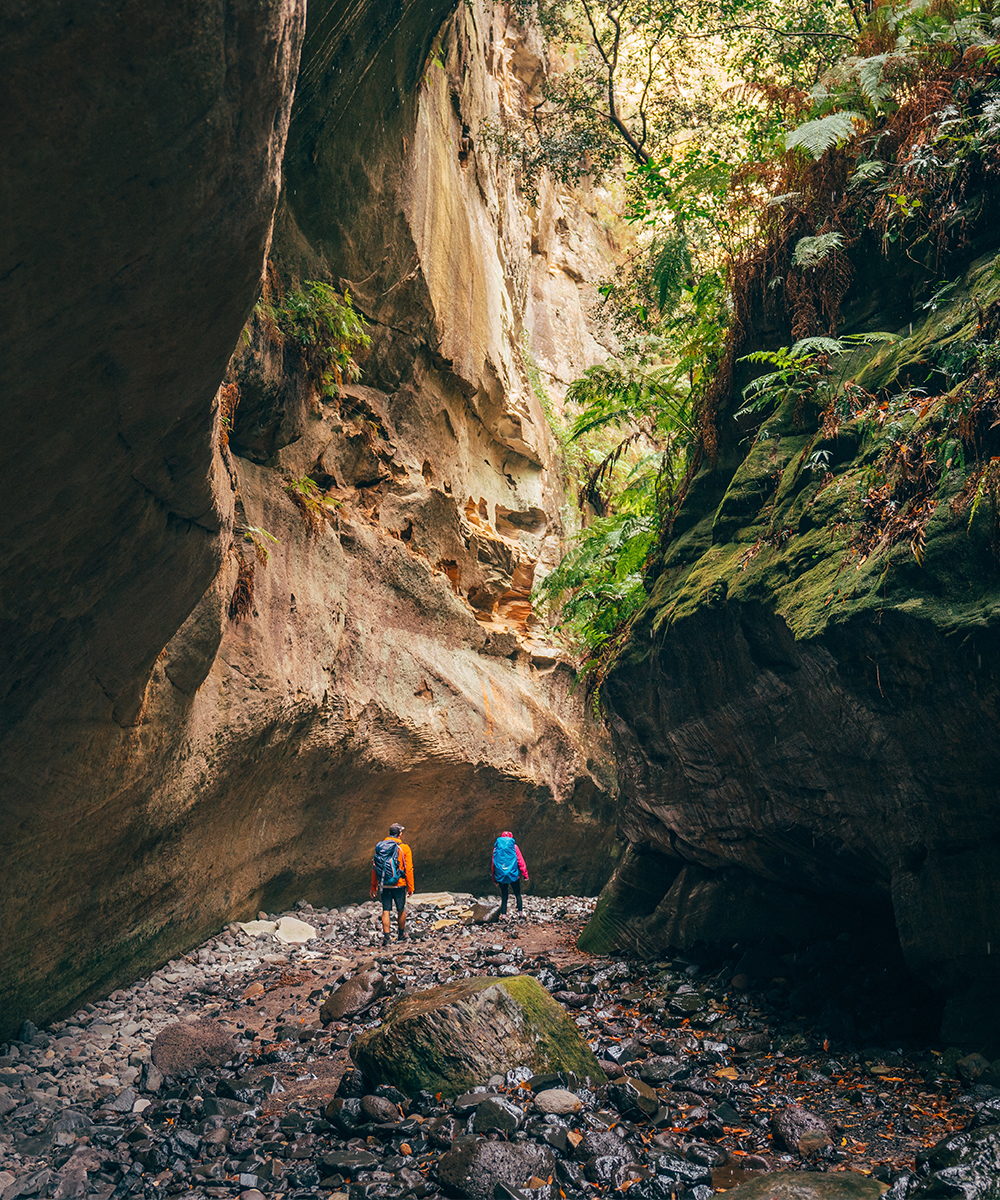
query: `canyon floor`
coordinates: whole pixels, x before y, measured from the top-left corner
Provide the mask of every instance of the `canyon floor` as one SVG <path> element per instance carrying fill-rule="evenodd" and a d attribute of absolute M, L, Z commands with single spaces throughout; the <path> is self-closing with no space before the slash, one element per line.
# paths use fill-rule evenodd
<path fill-rule="evenodd" d="M 290 914 L 261 914 L 261 925 L 232 925 L 182 959 L 40 1031 L 28 1023 L 0 1055 L 0 1199 L 121 1200 L 131 1194 L 182 1196 L 187 1200 L 288 1196 L 292 1200 L 396 1200 L 457 1193 L 438 1172 L 442 1157 L 464 1134 L 548 1147 L 557 1162 L 555 1174 L 520 1190 L 541 1200 L 619 1192 L 655 1197 L 669 1178 L 675 1195 L 701 1200 L 777 1169 L 872 1178 L 896 1197 L 912 1192 L 920 1154 L 955 1130 L 994 1123 L 1000 1090 L 981 1081 L 986 1061 L 934 1043 L 935 1006 L 887 951 L 843 938 L 798 952 L 772 947 L 725 961 L 694 956 L 639 963 L 588 956 L 574 946 L 594 904 L 589 898 L 525 898 L 525 914 L 486 924 L 469 923 L 474 897 L 441 893 L 411 906 L 407 940 L 383 945 L 374 902 L 327 911 L 301 901 Z M 377 1024 L 391 995 L 472 975 L 532 974 L 568 1008 L 611 1080 L 598 1090 L 577 1086 L 582 1112 L 539 1116 L 536 1091 L 553 1085 L 521 1069 L 482 1083 L 520 1111 L 516 1130 L 477 1119 L 477 1097 L 449 1101 L 423 1094 L 412 1100 L 366 1086 L 347 1055 L 352 1032 Z M 150 1060 L 152 1042 L 170 1024 L 200 1017 L 233 1033 L 236 1052 L 225 1066 L 162 1074 Z M 382 974 L 385 992 L 352 1019 L 321 1024 L 320 1008 L 337 986 L 366 970 Z M 622 1077 L 644 1080 L 659 1101 L 656 1113 L 629 1110 Z M 303 937 L 296 923 L 305 922 L 316 936 L 288 944 L 281 936 Z M 371 1093 L 383 1103 L 334 1104 Z"/>

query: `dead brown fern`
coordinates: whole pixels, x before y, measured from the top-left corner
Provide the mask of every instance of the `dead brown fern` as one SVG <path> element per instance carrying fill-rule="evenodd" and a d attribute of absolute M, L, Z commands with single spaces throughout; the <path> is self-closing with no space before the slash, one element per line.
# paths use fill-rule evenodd
<path fill-rule="evenodd" d="M 238 384 L 234 382 L 223 383 L 219 390 L 219 445 L 222 452 L 226 451 L 229 446 L 229 436 L 233 426 L 236 411 L 240 398 L 240 390 Z"/>
<path fill-rule="evenodd" d="M 254 562 L 247 560 L 239 548 L 234 548 L 233 552 L 238 564 L 238 574 L 236 582 L 229 604 L 228 611 L 229 619 L 237 624 L 251 615 L 253 611 L 254 585 Z"/>

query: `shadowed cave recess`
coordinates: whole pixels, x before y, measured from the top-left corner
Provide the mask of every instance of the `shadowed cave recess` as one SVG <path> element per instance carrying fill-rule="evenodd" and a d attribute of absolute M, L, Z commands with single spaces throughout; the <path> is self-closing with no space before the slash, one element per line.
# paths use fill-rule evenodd
<path fill-rule="evenodd" d="M 7 430 L 0 721 L 0 841 L 5 853 L 0 1038 L 66 1013 L 182 953 L 226 924 L 295 903 L 346 904 L 365 892 L 372 842 L 398 819 L 417 857 L 418 889 L 482 890 L 495 833 L 515 829 L 542 895 L 602 895 L 581 948 L 647 958 L 674 951 L 744 960 L 765 943 L 778 952 L 845 935 L 905 964 L 944 1012 L 943 1039 L 997 1054 L 998 912 L 995 581 L 959 564 L 926 580 L 898 570 L 880 597 L 831 620 L 797 625 L 775 584 L 743 588 L 725 541 L 754 504 L 735 427 L 692 489 L 648 604 L 602 689 L 603 719 L 595 715 L 567 657 L 529 620 L 532 583 L 555 564 L 565 539 L 557 446 L 529 371 L 525 345 L 558 390 L 608 353 L 588 316 L 588 288 L 619 252 L 585 200 L 547 182 L 530 209 L 497 150 L 468 137 L 492 115 L 530 110 L 545 50 L 502 6 L 422 0 L 228 0 L 220 6 L 147 4 L 126 30 L 112 6 L 50 2 L 31 18 L 2 17 L 13 66 L 5 164 L 13 266 L 3 279 Z M 370 334 L 360 376 L 326 395 L 297 346 L 273 333 L 260 306 L 317 278 L 350 295 Z M 901 326 L 911 315 L 884 284 L 883 307 Z"/>

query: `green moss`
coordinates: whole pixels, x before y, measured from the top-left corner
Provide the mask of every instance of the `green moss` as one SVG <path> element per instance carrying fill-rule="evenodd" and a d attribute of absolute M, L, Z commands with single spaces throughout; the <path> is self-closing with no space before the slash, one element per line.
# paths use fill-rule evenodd
<path fill-rule="evenodd" d="M 517 976 L 500 980 L 500 985 L 520 1006 L 537 1040 L 537 1057 L 534 1066 L 537 1071 L 571 1071 L 581 1077 L 589 1077 L 595 1086 L 608 1081 L 593 1053 L 583 1040 L 575 1024 L 562 1007 L 536 980 L 529 976 Z"/>
<path fill-rule="evenodd" d="M 999 573 L 994 548 L 996 517 L 992 512 L 953 513 L 951 503 L 966 480 L 958 441 L 949 442 L 949 420 L 940 402 L 921 418 L 909 412 L 881 426 L 845 420 L 834 437 L 823 438 L 815 411 L 798 411 L 790 401 L 770 415 L 736 470 L 706 469 L 691 494 L 698 497 L 696 518 L 671 545 L 623 661 L 647 654 L 650 634 L 722 601 L 761 602 L 783 616 L 796 638 L 817 637 L 829 626 L 869 612 L 873 615 L 895 607 L 921 616 L 948 633 L 996 619 Z M 891 396 L 893 387 L 924 386 L 951 401 L 972 359 L 983 310 L 1000 299 L 1000 259 L 990 255 L 974 262 L 940 305 L 929 305 L 899 340 L 857 353 L 851 365 L 856 382 L 868 392 Z M 856 549 L 865 512 L 861 501 L 872 486 L 892 438 L 924 436 L 943 446 L 940 459 L 955 459 L 937 483 L 920 564 L 907 541 L 865 556 Z M 713 489 L 723 492 L 713 513 L 705 502 Z M 819 450 L 827 469 L 813 469 Z"/>

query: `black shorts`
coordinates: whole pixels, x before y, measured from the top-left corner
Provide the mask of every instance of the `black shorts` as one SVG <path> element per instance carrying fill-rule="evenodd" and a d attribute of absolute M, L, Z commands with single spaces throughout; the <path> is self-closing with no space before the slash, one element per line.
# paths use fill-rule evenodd
<path fill-rule="evenodd" d="M 381 892 L 382 908 L 383 912 L 390 912 L 394 904 L 397 912 L 401 914 L 404 909 L 407 893 L 406 885 L 388 888 L 383 888 Z"/>

